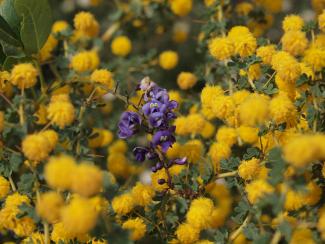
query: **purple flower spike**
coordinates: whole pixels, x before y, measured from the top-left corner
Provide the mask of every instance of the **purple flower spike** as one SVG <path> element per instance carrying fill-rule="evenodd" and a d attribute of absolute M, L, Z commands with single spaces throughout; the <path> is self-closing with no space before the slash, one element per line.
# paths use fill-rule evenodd
<path fill-rule="evenodd" d="M 166 153 L 169 147 L 171 147 L 174 142 L 176 141 L 174 136 L 173 134 L 175 130 L 176 127 L 174 126 L 171 127 L 165 130 L 157 131 L 154 135 L 152 141 L 153 146 L 156 147 L 159 145 L 161 146 L 163 152 Z"/>
<path fill-rule="evenodd" d="M 127 111 L 122 114 L 118 125 L 119 129 L 119 131 L 118 133 L 120 138 L 124 139 L 128 138 L 132 136 L 137 132 L 139 127 L 141 123 L 141 118 L 139 114 L 134 112 L 131 112 Z"/>

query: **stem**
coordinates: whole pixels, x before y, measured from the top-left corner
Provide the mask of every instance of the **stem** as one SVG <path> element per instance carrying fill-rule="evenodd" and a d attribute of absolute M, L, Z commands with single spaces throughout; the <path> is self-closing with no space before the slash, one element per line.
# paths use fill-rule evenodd
<path fill-rule="evenodd" d="M 263 86 L 264 89 L 269 83 L 275 75 L 276 73 L 277 72 L 273 72 L 273 73 L 268 80 Z"/>
<path fill-rule="evenodd" d="M 115 23 L 108 28 L 107 29 L 104 34 L 103 34 L 101 38 L 103 42 L 105 42 L 109 41 L 113 34 L 119 29 L 120 25 L 120 24 L 116 22 L 117 23 Z"/>
<path fill-rule="evenodd" d="M 277 230 L 272 239 L 270 243 L 271 244 L 275 244 L 279 243 L 279 242 L 281 238 L 281 232 L 278 230 Z"/>
<path fill-rule="evenodd" d="M 218 174 L 216 178 L 219 179 L 228 177 L 235 176 L 237 174 L 237 170 L 229 172 L 226 173 Z"/>
<path fill-rule="evenodd" d="M 21 97 L 19 109 L 19 115 L 20 125 L 23 126 L 24 124 L 24 86 L 21 90 Z"/>
<path fill-rule="evenodd" d="M 43 73 L 40 65 L 38 61 L 35 61 L 35 63 L 37 67 L 39 73 L 41 86 L 41 90 L 42 94 L 45 94 L 46 92 L 45 81 Z"/>
<path fill-rule="evenodd" d="M 16 112 L 17 110 L 12 102 L 1 92 L 0 91 L 0 96 L 13 108 Z"/>
<path fill-rule="evenodd" d="M 11 176 L 11 174 L 8 179 L 9 179 L 9 184 L 10 182 L 11 187 L 14 192 L 18 190 L 17 189 L 13 180 Z"/>
<path fill-rule="evenodd" d="M 252 216 L 250 213 L 249 213 L 246 218 L 242 224 L 236 231 L 231 234 L 230 239 L 232 241 L 236 239 L 238 235 L 239 235 L 249 222 L 251 220 Z"/>
<path fill-rule="evenodd" d="M 45 244 L 50 244 L 49 231 L 49 225 L 48 223 L 44 221 L 43 223 L 44 229 L 44 236 Z"/>

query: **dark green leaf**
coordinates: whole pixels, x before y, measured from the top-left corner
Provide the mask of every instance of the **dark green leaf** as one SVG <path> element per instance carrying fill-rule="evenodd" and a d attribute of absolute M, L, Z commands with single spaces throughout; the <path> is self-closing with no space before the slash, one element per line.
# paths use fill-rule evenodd
<path fill-rule="evenodd" d="M 15 9 L 14 8 L 14 0 L 4 0 L 0 5 L 0 14 L 7 22 L 11 27 L 14 32 L 15 32 L 17 36 L 19 36 L 20 24 L 20 20 L 16 13 Z"/>
<path fill-rule="evenodd" d="M 52 24 L 52 12 L 49 4 L 47 0 L 15 0 L 14 6 L 18 16 L 22 18 L 20 33 L 21 39 L 24 45 L 25 51 L 28 55 L 32 54 L 36 54 L 43 46 L 47 39 L 50 33 Z"/>
<path fill-rule="evenodd" d="M 7 43 L 12 45 L 15 46 L 21 46 L 21 41 L 20 43 L 19 39 L 15 33 L 11 28 L 4 18 L 0 15 L 0 39 Z"/>

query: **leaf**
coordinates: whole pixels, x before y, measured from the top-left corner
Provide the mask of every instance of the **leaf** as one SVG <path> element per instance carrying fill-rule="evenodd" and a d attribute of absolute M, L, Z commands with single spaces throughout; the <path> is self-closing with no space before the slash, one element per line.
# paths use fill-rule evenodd
<path fill-rule="evenodd" d="M 5 52 L 4 54 L 3 49 L 3 48 L 1 44 L 0 45 L 0 63 L 2 66 L 4 62 L 6 58 Z"/>
<path fill-rule="evenodd" d="M 47 0 L 15 0 L 14 5 L 16 11 L 18 16 L 22 17 L 21 25 L 20 34 L 22 42 L 23 42 L 26 54 L 34 54 L 38 52 L 42 48 L 48 37 L 50 33 L 52 24 L 52 12 L 49 4 Z"/>
<path fill-rule="evenodd" d="M 9 44 L 10 44 L 14 46 L 21 46 L 21 42 L 20 42 L 18 37 L 15 33 L 10 26 L 2 16 L 0 14 L 0 39 Z"/>
<path fill-rule="evenodd" d="M 20 20 L 16 13 L 15 9 L 14 8 L 14 0 L 3 0 L 0 6 L 0 15 L 5 19 L 17 36 L 19 36 L 20 24 Z"/>

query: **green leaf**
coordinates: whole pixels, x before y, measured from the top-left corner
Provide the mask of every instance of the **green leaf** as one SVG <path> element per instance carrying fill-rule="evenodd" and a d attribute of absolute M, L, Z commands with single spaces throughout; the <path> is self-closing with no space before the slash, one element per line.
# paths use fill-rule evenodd
<path fill-rule="evenodd" d="M 4 54 L 3 49 L 3 48 L 1 44 L 0 45 L 0 63 L 2 66 L 4 62 L 6 58 L 5 52 Z"/>
<path fill-rule="evenodd" d="M 0 6 L 0 14 L 7 22 L 11 27 L 14 32 L 15 32 L 17 36 L 19 36 L 20 24 L 20 20 L 16 13 L 15 9 L 14 8 L 14 0 L 4 0 Z"/>
<path fill-rule="evenodd" d="M 0 14 L 0 39 L 7 43 L 12 45 L 15 46 L 21 46 L 21 41 L 20 43 L 19 39 L 15 33 L 10 26 L 2 16 Z"/>
<path fill-rule="evenodd" d="M 50 33 L 52 24 L 52 12 L 49 4 L 47 0 L 15 0 L 14 5 L 16 11 L 18 16 L 22 17 L 21 27 L 20 32 L 21 39 L 24 45 L 25 50 L 26 54 L 35 54 L 42 48 L 48 37 Z"/>

